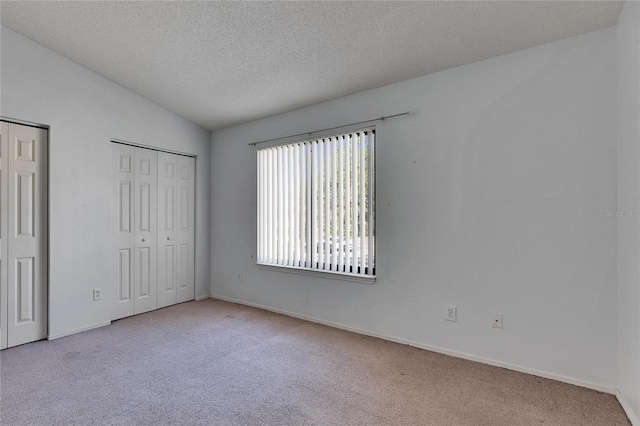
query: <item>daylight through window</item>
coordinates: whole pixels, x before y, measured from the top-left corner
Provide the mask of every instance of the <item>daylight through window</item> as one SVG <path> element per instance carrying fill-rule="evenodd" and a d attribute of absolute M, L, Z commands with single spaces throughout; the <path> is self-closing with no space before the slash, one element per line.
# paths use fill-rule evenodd
<path fill-rule="evenodd" d="M 258 264 L 282 266 L 369 277 L 375 277 L 375 129 L 368 128 L 343 134 L 259 149 L 257 154 L 258 172 L 257 202 L 258 218 Z"/>

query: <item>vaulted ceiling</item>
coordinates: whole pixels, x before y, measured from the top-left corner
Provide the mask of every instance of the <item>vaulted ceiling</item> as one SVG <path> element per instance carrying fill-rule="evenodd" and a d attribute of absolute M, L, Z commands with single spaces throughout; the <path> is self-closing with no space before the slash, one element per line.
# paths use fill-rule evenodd
<path fill-rule="evenodd" d="M 1 21 L 3 25 L 61 54 L 91 70 L 209 129 L 217 129 L 338 97 L 489 58 L 614 25 L 623 5 L 616 1 L 590 2 L 526 1 L 504 2 L 328 2 L 46 2 L 2 1 L 0 5 Z"/>

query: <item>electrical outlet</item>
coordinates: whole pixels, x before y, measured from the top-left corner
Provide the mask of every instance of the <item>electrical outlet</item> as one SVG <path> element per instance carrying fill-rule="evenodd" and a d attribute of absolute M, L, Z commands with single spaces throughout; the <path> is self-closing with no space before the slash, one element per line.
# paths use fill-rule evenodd
<path fill-rule="evenodd" d="M 238 282 L 242 282 L 242 272 L 240 271 L 237 272 L 236 281 Z"/>
<path fill-rule="evenodd" d="M 99 288 L 95 288 L 97 289 L 93 289 L 93 299 L 94 301 L 98 301 L 101 300 L 101 289 Z"/>
<path fill-rule="evenodd" d="M 445 307 L 445 320 L 454 322 L 457 321 L 457 307 L 452 305 L 449 305 Z"/>
<path fill-rule="evenodd" d="M 492 327 L 502 329 L 503 327 L 503 314 L 501 313 L 495 313 L 493 314 L 492 315 Z"/>

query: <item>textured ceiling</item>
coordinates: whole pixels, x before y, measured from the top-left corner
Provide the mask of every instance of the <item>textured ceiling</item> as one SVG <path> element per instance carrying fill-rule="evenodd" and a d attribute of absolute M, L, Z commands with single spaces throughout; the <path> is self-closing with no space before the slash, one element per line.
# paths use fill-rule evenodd
<path fill-rule="evenodd" d="M 2 24 L 67 57 L 91 70 L 209 129 L 216 129 L 372 88 L 381 86 L 614 25 L 622 7 L 620 2 L 278 2 L 2 2 L 0 8 Z"/>

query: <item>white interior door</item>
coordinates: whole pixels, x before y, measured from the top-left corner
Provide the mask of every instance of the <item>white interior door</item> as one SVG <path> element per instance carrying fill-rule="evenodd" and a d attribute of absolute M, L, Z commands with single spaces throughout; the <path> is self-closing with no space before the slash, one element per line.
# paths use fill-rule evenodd
<path fill-rule="evenodd" d="M 112 167 L 114 171 L 111 198 L 111 253 L 111 281 L 117 289 L 113 320 L 194 299 L 195 269 L 194 258 L 195 162 L 194 158 L 116 143 L 112 143 Z"/>
<path fill-rule="evenodd" d="M 164 307 L 177 303 L 177 269 L 176 265 L 177 259 L 176 216 L 176 197 L 177 193 L 176 178 L 178 167 L 177 161 L 179 156 L 158 151 L 158 266 L 159 264 L 157 294 L 158 308 Z"/>
<path fill-rule="evenodd" d="M 135 314 L 146 312 L 157 308 L 157 301 L 156 297 L 157 289 L 157 192 L 158 175 L 157 173 L 158 155 L 157 151 L 135 147 L 135 187 L 134 202 L 135 224 L 135 241 L 134 245 L 135 255 L 134 265 L 135 275 Z"/>
<path fill-rule="evenodd" d="M 111 282 L 116 284 L 115 293 L 115 305 L 112 316 L 114 320 L 133 315 L 134 311 L 134 241 L 135 237 L 134 222 L 134 197 L 135 179 L 134 175 L 135 157 L 135 149 L 130 146 L 113 143 L 112 148 L 112 161 L 113 181 L 111 193 L 111 263 Z"/>
<path fill-rule="evenodd" d="M 7 347 L 10 347 L 46 338 L 47 334 L 47 191 L 47 131 L 43 129 L 11 123 L 3 127 L 3 134 L 9 134 L 2 148 L 6 169 L 3 168 L 3 179 L 7 179 L 6 191 L 8 202 L 3 205 L 6 233 L 2 235 L 5 251 L 2 255 L 3 273 L 7 273 L 6 284 L 7 317 L 6 328 Z"/>
<path fill-rule="evenodd" d="M 177 303 L 193 300 L 195 297 L 195 225 L 195 158 L 183 156 L 176 156 L 177 158 L 177 239 Z"/>
<path fill-rule="evenodd" d="M 159 152 L 158 157 L 159 170 L 158 179 L 159 184 L 158 201 L 158 257 L 159 261 L 158 282 L 158 308 L 194 299 L 195 282 L 194 269 L 194 232 L 195 158 Z"/>

